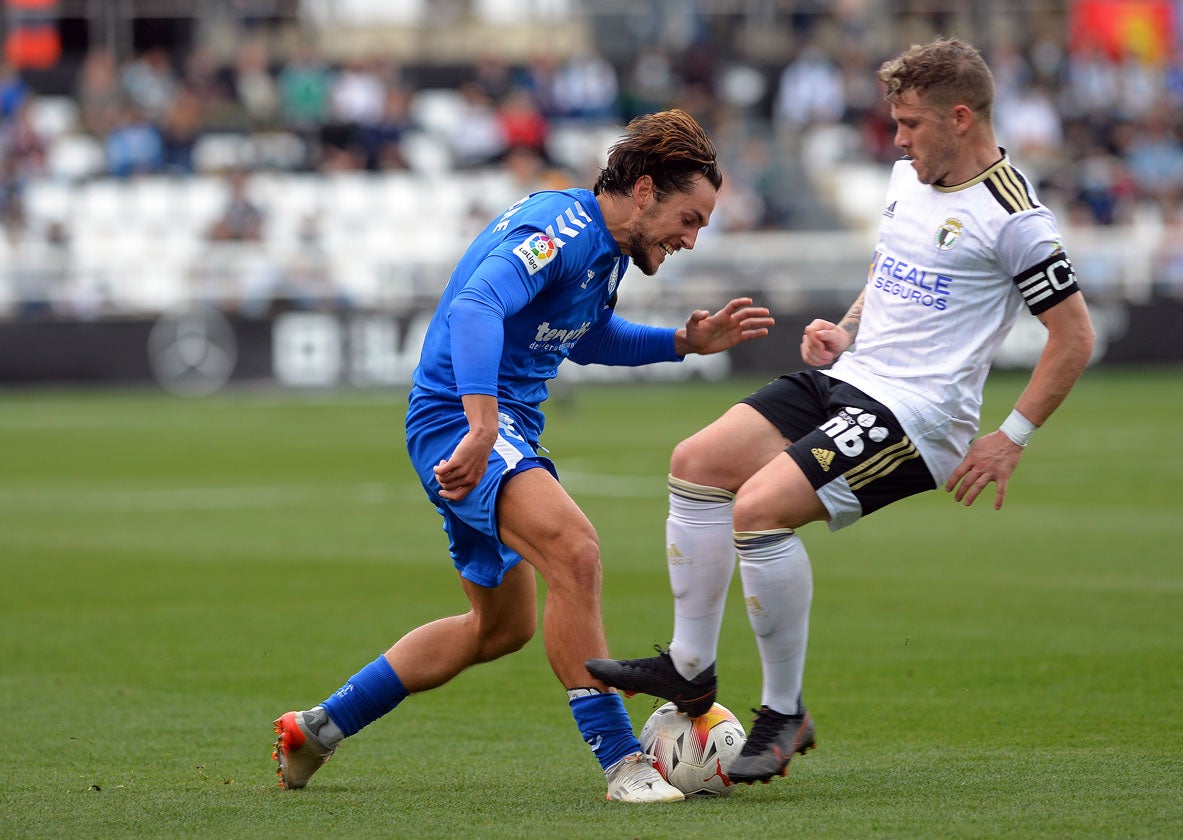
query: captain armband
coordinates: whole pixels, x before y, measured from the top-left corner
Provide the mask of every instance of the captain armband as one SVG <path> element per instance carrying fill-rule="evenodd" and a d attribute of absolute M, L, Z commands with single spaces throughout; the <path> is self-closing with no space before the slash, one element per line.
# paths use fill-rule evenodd
<path fill-rule="evenodd" d="M 1026 447 L 1038 427 L 1015 409 L 1000 425 L 999 430 L 1013 442 L 1021 447 Z"/>
<path fill-rule="evenodd" d="M 1014 277 L 1014 281 L 1022 295 L 1023 299 L 1031 314 L 1038 315 L 1080 290 L 1074 269 L 1066 254 L 1062 251 L 1058 251 L 1049 258 Z"/>

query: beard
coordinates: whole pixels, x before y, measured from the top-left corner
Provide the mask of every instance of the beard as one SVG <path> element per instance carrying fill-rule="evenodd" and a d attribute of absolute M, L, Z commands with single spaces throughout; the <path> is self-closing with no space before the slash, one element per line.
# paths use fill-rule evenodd
<path fill-rule="evenodd" d="M 648 222 L 657 216 L 656 208 L 651 208 L 642 215 L 641 222 L 637 229 L 632 232 L 627 240 L 628 252 L 633 263 L 645 276 L 654 276 L 660 264 L 654 260 L 653 254 L 657 247 L 656 243 L 647 236 Z"/>
<path fill-rule="evenodd" d="M 919 179 L 923 184 L 949 187 L 957 185 L 941 183 L 956 161 L 958 148 L 952 138 L 945 137 L 935 144 L 923 162 L 924 170 L 918 172 Z"/>
<path fill-rule="evenodd" d="M 652 276 L 656 273 L 658 265 L 652 257 L 654 245 L 648 241 L 639 233 L 633 233 L 628 240 L 628 251 L 634 265 L 646 276 Z"/>

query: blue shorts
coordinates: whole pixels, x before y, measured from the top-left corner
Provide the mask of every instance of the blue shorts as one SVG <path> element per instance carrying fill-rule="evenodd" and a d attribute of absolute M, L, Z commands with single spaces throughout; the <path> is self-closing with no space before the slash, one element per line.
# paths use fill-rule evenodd
<path fill-rule="evenodd" d="M 500 541 L 496 512 L 496 503 L 501 487 L 509 477 L 529 469 L 544 468 L 557 477 L 556 469 L 550 459 L 537 455 L 536 446 L 525 440 L 516 430 L 514 417 L 505 411 L 499 412 L 499 434 L 488 461 L 488 467 L 478 486 L 458 502 L 439 497 L 440 488 L 433 471 L 434 467 L 451 455 L 469 428 L 465 414 L 453 404 L 419 401 L 413 405 L 407 416 L 406 439 L 410 460 L 429 499 L 443 518 L 443 528 L 449 539 L 449 551 L 455 567 L 465 579 L 484 587 L 497 587 L 501 582 L 506 572 L 521 561 L 522 557 Z"/>

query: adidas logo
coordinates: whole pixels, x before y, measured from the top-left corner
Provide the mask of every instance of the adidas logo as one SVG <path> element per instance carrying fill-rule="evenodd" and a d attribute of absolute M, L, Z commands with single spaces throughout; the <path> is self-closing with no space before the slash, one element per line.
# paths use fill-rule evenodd
<path fill-rule="evenodd" d="M 893 200 L 886 208 L 883 213 L 883 216 L 889 219 L 894 219 L 894 211 L 895 211 L 897 202 Z"/>
<path fill-rule="evenodd" d="M 667 549 L 667 562 L 672 566 L 688 565 L 692 562 L 690 558 L 686 557 L 675 544 L 670 544 Z"/>
<path fill-rule="evenodd" d="M 835 455 L 833 451 L 817 448 L 810 450 L 825 473 L 829 471 Z"/>
<path fill-rule="evenodd" d="M 750 614 L 757 617 L 765 617 L 768 615 L 767 611 L 762 605 L 758 598 L 754 596 L 746 596 L 744 601 Z"/>

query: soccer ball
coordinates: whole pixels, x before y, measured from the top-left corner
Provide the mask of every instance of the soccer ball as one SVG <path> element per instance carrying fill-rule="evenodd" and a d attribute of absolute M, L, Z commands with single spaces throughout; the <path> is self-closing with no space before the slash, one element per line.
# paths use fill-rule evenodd
<path fill-rule="evenodd" d="M 731 792 L 733 784 L 723 770 L 739 753 L 746 741 L 746 732 L 734 713 L 716 702 L 707 713 L 694 719 L 678 711 L 675 703 L 667 703 L 655 711 L 643 725 L 639 739 L 644 750 L 656 758 L 655 767 L 668 782 L 688 796 L 725 796 Z"/>

